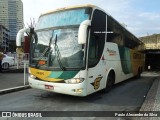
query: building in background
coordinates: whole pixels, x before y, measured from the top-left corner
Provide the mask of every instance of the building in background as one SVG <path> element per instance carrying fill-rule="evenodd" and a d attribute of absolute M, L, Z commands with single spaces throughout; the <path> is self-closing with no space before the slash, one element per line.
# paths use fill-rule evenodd
<path fill-rule="evenodd" d="M 23 28 L 23 4 L 21 0 L 0 0 L 0 24 L 2 25 L 10 31 L 10 36 L 9 43 L 11 44 L 15 44 L 16 40 L 16 36 L 18 31 Z M 13 45 L 10 46 L 13 47 Z M 13 49 L 15 48 L 10 48 Z"/>
<path fill-rule="evenodd" d="M 160 70 L 160 61 L 159 63 L 160 59 L 160 34 L 152 34 L 154 35 L 150 35 L 138 38 L 145 44 L 146 51 L 145 49 L 145 52 L 146 56 L 145 61 L 146 59 L 145 65 L 146 63 L 146 68 L 147 70 L 148 66 L 150 66 L 152 70 Z"/>
<path fill-rule="evenodd" d="M 152 49 L 152 50 L 156 49 L 160 49 L 160 34 L 153 34 L 153 35 L 141 37 L 140 39 L 144 44 L 145 42 L 145 48 L 148 49 Z"/>
<path fill-rule="evenodd" d="M 8 51 L 9 47 L 8 40 L 9 42 L 10 36 L 9 37 L 10 33 L 9 30 L 2 25 L 0 25 L 0 46 L 4 48 L 4 51 Z"/>

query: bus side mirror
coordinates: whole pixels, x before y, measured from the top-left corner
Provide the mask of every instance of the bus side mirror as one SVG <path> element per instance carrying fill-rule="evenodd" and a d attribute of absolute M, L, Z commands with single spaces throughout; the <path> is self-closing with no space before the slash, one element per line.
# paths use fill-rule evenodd
<path fill-rule="evenodd" d="M 84 21 L 83 21 L 80 25 L 78 33 L 78 44 L 85 44 L 87 39 L 87 30 L 88 26 L 91 26 L 91 20 L 86 20 Z"/>

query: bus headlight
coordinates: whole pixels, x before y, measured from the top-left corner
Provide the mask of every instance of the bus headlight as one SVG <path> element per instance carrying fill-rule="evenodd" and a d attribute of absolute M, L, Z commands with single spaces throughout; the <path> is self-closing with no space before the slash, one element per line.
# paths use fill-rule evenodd
<path fill-rule="evenodd" d="M 75 78 L 71 79 L 65 80 L 66 83 L 71 84 L 75 84 L 80 83 L 84 81 L 84 78 Z"/>

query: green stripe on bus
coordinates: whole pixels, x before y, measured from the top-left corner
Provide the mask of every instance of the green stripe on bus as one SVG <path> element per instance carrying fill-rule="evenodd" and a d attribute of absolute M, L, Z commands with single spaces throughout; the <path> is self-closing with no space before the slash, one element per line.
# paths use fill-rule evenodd
<path fill-rule="evenodd" d="M 48 75 L 48 78 L 53 78 L 62 79 L 66 80 L 64 79 L 70 79 L 74 77 L 79 71 L 55 71 L 51 73 L 49 77 Z"/>
<path fill-rule="evenodd" d="M 118 46 L 119 50 L 121 63 L 122 69 L 125 74 L 128 74 L 132 72 L 131 58 L 131 53 L 130 49 L 122 46 Z"/>

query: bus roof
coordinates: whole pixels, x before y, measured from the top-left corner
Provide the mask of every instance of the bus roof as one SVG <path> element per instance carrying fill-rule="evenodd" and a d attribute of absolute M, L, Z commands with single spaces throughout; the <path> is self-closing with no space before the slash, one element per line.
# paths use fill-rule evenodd
<path fill-rule="evenodd" d="M 59 8 L 58 9 L 49 11 L 41 14 L 40 17 L 44 15 L 50 14 L 56 12 L 66 10 L 77 8 L 84 8 L 85 7 L 96 8 L 106 13 L 106 15 L 108 15 L 110 17 L 120 25 L 128 34 L 132 35 L 135 39 L 134 39 L 137 44 L 143 44 L 143 42 L 141 41 L 127 29 L 123 26 L 115 19 L 109 14 L 105 11 L 97 6 L 90 4 L 87 4 L 83 5 L 71 6 L 67 7 Z"/>
<path fill-rule="evenodd" d="M 89 4 L 85 4 L 87 5 L 80 5 L 67 7 L 61 8 L 57 8 L 59 9 L 49 11 L 45 13 L 43 13 L 39 16 L 41 16 L 53 13 L 59 11 L 61 11 L 71 9 L 77 8 L 90 7 L 92 8 L 97 7 L 97 6 Z"/>

